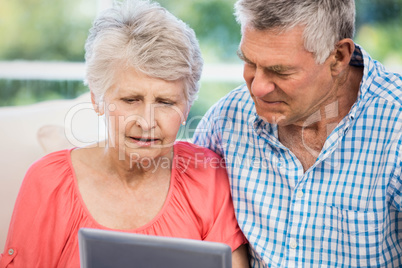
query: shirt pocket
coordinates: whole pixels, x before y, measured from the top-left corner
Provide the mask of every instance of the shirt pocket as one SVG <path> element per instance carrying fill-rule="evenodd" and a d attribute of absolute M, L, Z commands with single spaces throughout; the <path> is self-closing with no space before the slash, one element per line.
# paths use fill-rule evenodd
<path fill-rule="evenodd" d="M 382 237 L 383 232 L 380 231 L 380 226 L 378 217 L 378 213 L 371 211 L 358 211 L 344 210 L 331 206 L 324 206 L 323 227 L 321 241 L 321 260 L 324 266 L 332 266 L 363 267 L 370 267 L 379 265 L 379 254 Z"/>

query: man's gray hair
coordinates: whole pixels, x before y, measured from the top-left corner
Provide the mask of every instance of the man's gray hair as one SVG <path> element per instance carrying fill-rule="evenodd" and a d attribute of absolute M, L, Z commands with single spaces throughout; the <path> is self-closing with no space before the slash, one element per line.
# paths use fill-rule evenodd
<path fill-rule="evenodd" d="M 193 30 L 158 4 L 145 0 L 127 0 L 123 2 L 116 2 L 113 8 L 108 9 L 99 15 L 94 22 L 85 45 L 86 75 L 85 82 L 94 94 L 97 102 L 102 101 L 104 94 L 113 85 L 116 71 L 122 68 L 133 67 L 137 70 L 151 77 L 171 81 L 182 79 L 185 85 L 185 95 L 190 106 L 196 98 L 199 88 L 199 81 L 202 73 L 203 61 L 197 39 Z"/>
<path fill-rule="evenodd" d="M 296 26 L 300 25 L 305 27 L 304 34 L 304 45 L 307 51 L 314 53 L 316 62 L 321 65 L 330 54 L 335 47 L 336 43 L 345 38 L 353 38 L 355 29 L 355 4 L 354 0 L 238 0 L 235 5 L 235 13 L 237 21 L 241 24 L 242 30 L 246 27 L 251 27 L 257 30 L 277 30 L 284 31 L 289 30 Z"/>

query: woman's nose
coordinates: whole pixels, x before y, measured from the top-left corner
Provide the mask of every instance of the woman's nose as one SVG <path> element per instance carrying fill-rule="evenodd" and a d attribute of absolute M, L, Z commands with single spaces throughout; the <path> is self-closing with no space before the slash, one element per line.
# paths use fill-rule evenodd
<path fill-rule="evenodd" d="M 136 125 L 140 127 L 144 131 L 148 131 L 154 128 L 155 128 L 156 124 L 156 119 L 155 121 L 156 116 L 156 112 L 155 105 L 149 104 L 146 105 L 145 104 L 140 115 L 139 113 L 138 116 L 138 118 L 136 122 Z"/>

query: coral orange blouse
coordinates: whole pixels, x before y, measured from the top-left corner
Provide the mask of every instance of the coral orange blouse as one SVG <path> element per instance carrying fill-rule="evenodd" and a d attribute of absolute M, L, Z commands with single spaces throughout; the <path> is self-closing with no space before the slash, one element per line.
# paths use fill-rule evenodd
<path fill-rule="evenodd" d="M 33 164 L 28 171 L 22 184 L 15 206 L 10 226 L 4 253 L 0 256 L 0 267 L 79 267 L 78 230 L 83 227 L 112 230 L 97 223 L 92 217 L 86 207 L 80 194 L 71 161 L 70 154 L 71 150 L 64 150 L 47 155 Z M 210 150 L 184 142 L 177 142 L 174 146 L 174 155 L 169 193 L 162 209 L 154 219 L 142 227 L 132 230 L 116 230 L 119 231 L 154 235 L 186 238 L 226 243 L 234 250 L 241 245 L 247 242 L 237 224 L 232 203 L 227 175 L 221 158 Z"/>

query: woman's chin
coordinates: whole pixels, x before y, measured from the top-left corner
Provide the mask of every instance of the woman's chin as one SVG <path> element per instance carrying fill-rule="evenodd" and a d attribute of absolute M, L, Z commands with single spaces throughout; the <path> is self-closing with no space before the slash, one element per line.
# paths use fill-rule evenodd
<path fill-rule="evenodd" d="M 172 147 L 164 147 L 160 146 L 148 147 L 140 147 L 134 148 L 131 146 L 126 146 L 124 152 L 119 153 L 121 154 L 123 153 L 126 157 L 126 159 L 129 159 L 130 163 L 138 163 L 145 166 L 148 166 L 148 163 L 154 163 L 159 162 L 165 159 L 170 161 L 173 157 L 172 151 Z"/>

